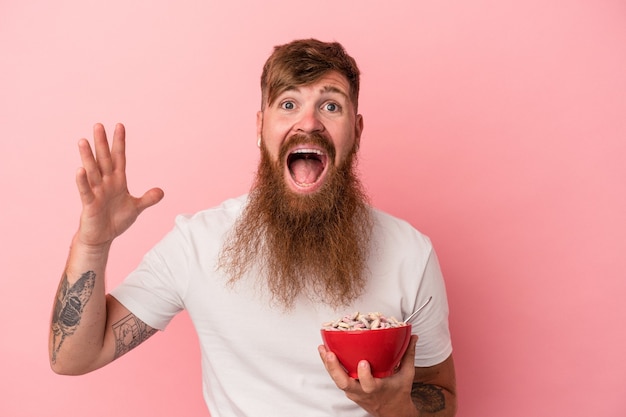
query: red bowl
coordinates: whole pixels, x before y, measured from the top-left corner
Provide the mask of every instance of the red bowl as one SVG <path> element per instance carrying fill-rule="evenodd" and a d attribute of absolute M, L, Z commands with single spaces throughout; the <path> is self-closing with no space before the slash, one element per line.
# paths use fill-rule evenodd
<path fill-rule="evenodd" d="M 370 330 L 330 330 L 322 329 L 321 334 L 325 347 L 336 355 L 340 362 L 352 378 L 358 378 L 357 365 L 360 360 L 368 360 L 373 376 L 379 378 L 387 377 L 393 374 L 408 346 L 411 334 L 411 325 L 406 325 L 400 327 Z"/>

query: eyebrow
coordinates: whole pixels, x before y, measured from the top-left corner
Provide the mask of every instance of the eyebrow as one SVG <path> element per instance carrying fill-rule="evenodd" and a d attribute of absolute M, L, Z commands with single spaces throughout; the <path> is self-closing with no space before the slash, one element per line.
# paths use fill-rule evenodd
<path fill-rule="evenodd" d="M 349 96 L 342 90 L 334 86 L 330 85 L 327 85 L 323 87 L 322 86 L 321 91 L 324 93 L 335 93 L 339 94 L 343 96 L 347 99 L 349 99 Z"/>
<path fill-rule="evenodd" d="M 349 99 L 349 95 L 342 90 L 332 85 L 326 85 L 322 87 L 318 90 L 322 93 L 335 93 L 340 95 L 346 98 L 347 99 Z M 300 87 L 302 86 L 290 86 L 286 88 L 281 92 L 281 93 L 277 95 L 277 97 L 287 92 L 291 91 L 300 92 Z"/>

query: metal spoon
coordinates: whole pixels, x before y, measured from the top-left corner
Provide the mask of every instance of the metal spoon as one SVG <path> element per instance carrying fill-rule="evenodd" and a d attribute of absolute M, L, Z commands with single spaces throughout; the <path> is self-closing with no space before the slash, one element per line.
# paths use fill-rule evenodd
<path fill-rule="evenodd" d="M 426 302 L 416 310 L 407 318 L 403 321 L 406 323 L 410 321 L 413 318 L 431 301 L 432 297 L 431 295 Z"/>

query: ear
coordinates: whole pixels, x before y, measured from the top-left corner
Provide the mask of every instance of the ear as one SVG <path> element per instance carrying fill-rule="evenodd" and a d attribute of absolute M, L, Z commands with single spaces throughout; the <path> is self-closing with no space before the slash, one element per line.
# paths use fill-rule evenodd
<path fill-rule="evenodd" d="M 355 143 L 356 149 L 359 149 L 360 145 L 360 141 L 362 132 L 364 127 L 363 116 L 359 114 L 356 115 L 355 128 Z"/>
<path fill-rule="evenodd" d="M 261 145 L 262 134 L 263 122 L 263 112 L 258 110 L 257 115 L 256 121 L 257 139 L 257 146 L 260 147 Z"/>

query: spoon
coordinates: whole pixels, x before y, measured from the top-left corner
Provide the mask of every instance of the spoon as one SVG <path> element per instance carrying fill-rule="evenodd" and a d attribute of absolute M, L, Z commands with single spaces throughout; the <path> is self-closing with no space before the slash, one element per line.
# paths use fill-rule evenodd
<path fill-rule="evenodd" d="M 407 318 L 403 321 L 406 323 L 408 322 L 418 314 L 422 309 L 428 305 L 432 298 L 432 296 L 430 296 L 425 303 L 416 310 Z"/>

